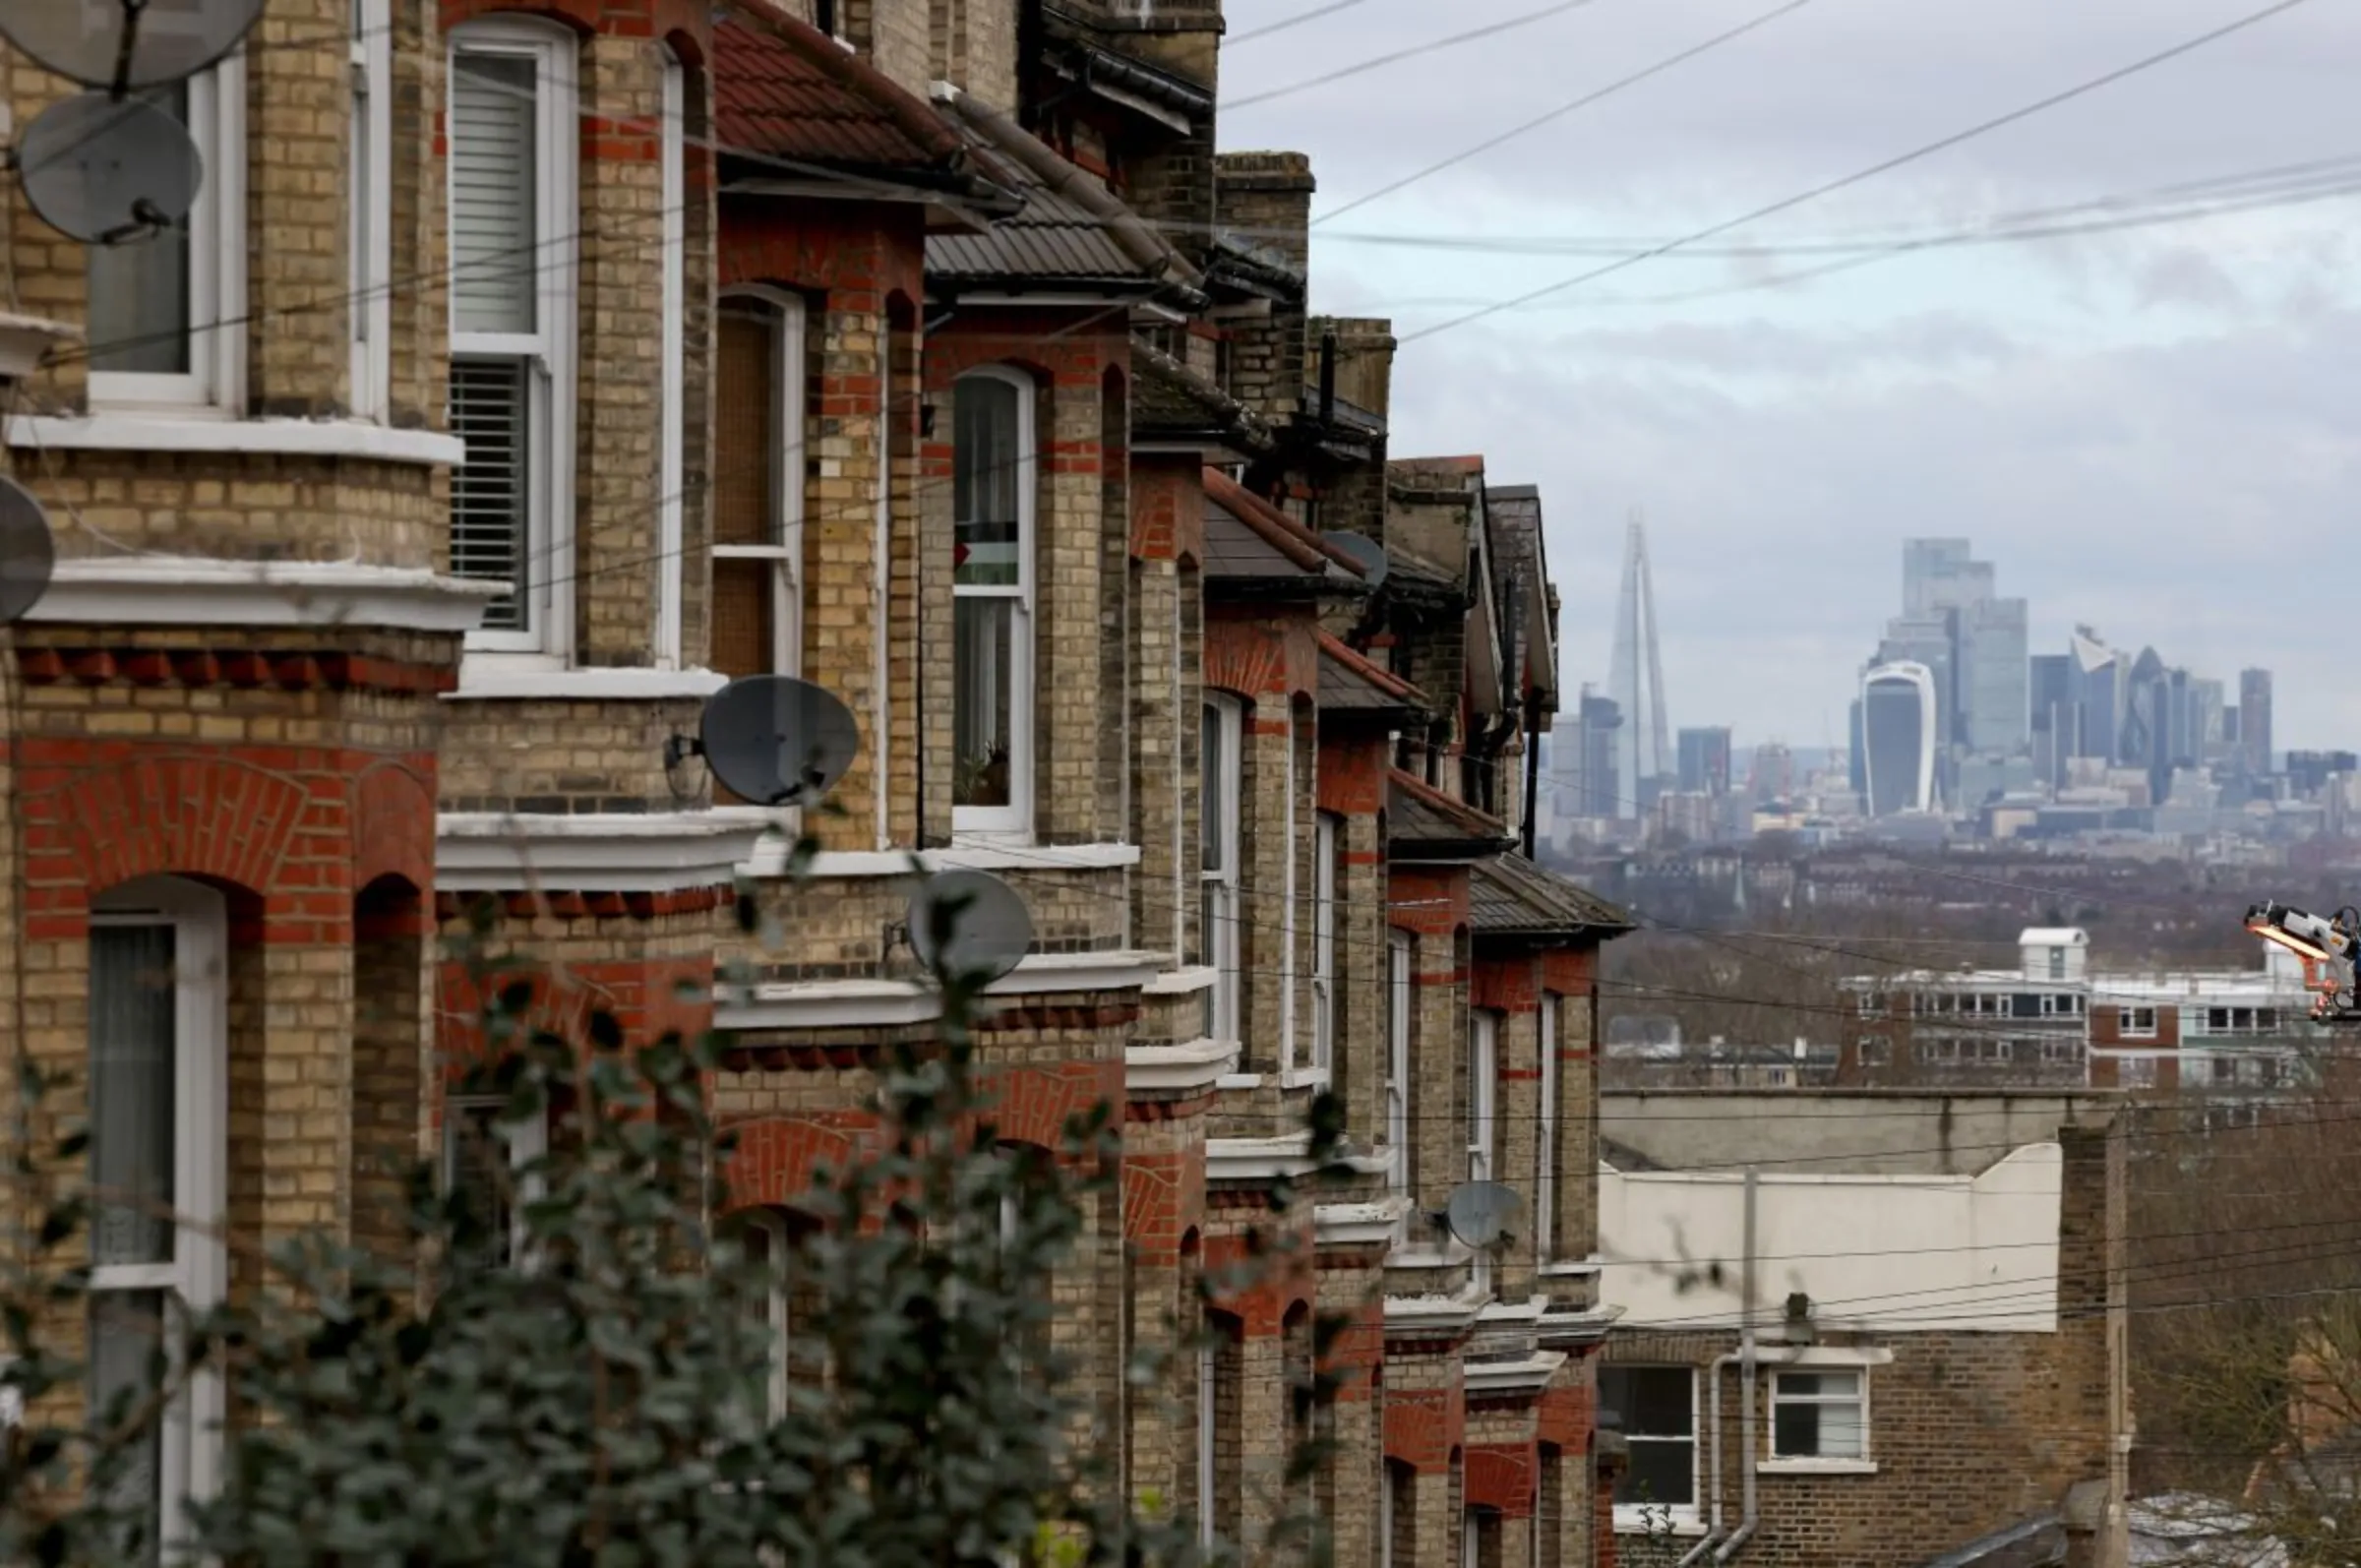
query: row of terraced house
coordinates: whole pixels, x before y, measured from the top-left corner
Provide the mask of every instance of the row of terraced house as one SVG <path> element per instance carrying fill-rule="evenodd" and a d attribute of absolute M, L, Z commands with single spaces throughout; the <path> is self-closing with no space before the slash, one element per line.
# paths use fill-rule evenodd
<path fill-rule="evenodd" d="M 1536 492 L 1492 483 L 1481 458 L 1392 455 L 1388 325 L 1308 315 L 1306 159 L 1214 151 L 1219 0 L 272 0 L 241 51 L 161 99 L 191 127 L 209 176 L 188 222 L 151 244 L 86 252 L 17 206 L 5 245 L 20 308 L 86 334 L 18 391 L 4 427 L 11 465 L 56 519 L 57 577 L 17 633 L 7 929 L 33 1054 L 79 1071 L 98 1029 L 190 1111 L 145 1154 L 191 1213 L 257 1241 L 381 1224 L 366 1173 L 460 1135 L 437 1061 L 468 1051 L 475 1000 L 438 943 L 492 900 L 498 940 L 533 955 L 560 1000 L 612 1007 L 635 1033 L 717 1029 L 730 1054 L 712 1093 L 741 1139 L 733 1200 L 786 1223 L 813 1171 L 860 1142 L 876 1050 L 932 1027 L 936 1002 L 901 928 L 910 857 L 999 874 L 1025 895 L 1037 936 L 981 1024 L 1006 1140 L 1047 1144 L 1085 1106 L 1120 1108 L 1122 1179 L 1055 1282 L 1062 1338 L 1081 1348 L 1137 1492 L 1173 1498 L 1250 1544 L 1276 1516 L 1292 1373 L 1313 1311 L 1353 1312 L 1325 1495 L 1341 1563 L 1574 1565 L 1607 1555 L 1613 1463 L 1596 1440 L 1596 956 L 1627 919 L 1531 861 L 1532 758 L 1556 707 L 1556 614 Z M 862 732 L 804 880 L 789 880 L 782 824 L 720 791 L 678 742 L 732 677 L 792 673 L 840 696 Z M 1305 1108 L 1323 1087 L 1343 1095 L 1354 1183 L 1287 1213 L 1316 1265 L 1216 1298 L 1216 1350 L 1163 1400 L 1125 1388 L 1126 1335 L 1177 1319 L 1306 1158 Z M 1475 1254 L 1432 1219 L 1472 1179 L 1515 1186 L 1529 1215 L 1505 1250 Z M 215 1244 L 190 1231 L 164 1273 L 192 1302 L 239 1286 Z M 66 87 L 16 60 L 5 81 L 18 125 Z M 741 935 L 734 888 L 757 882 L 778 944 Z M 159 951 L 175 954 L 176 1006 L 136 1003 Z M 174 1451 L 165 1495 L 203 1472 L 203 1439 Z"/>

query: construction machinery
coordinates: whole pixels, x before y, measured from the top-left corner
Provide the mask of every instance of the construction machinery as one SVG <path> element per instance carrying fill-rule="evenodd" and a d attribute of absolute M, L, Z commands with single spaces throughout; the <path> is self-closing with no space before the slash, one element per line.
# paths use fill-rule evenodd
<path fill-rule="evenodd" d="M 2306 990 L 2314 994 L 2311 1017 L 2318 1022 L 2361 1025 L 2361 995 L 2356 995 L 2356 958 L 2361 955 L 2361 913 L 2347 905 L 2329 919 L 2276 902 L 2265 902 L 2250 907 L 2244 921 L 2246 931 L 2296 955 L 2301 962 Z"/>

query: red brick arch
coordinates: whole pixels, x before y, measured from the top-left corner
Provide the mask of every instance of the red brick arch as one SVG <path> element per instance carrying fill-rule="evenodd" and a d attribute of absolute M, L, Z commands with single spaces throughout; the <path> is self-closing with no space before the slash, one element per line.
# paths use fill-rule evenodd
<path fill-rule="evenodd" d="M 443 0 L 441 11 L 442 30 L 445 34 L 469 22 L 494 18 L 518 17 L 555 22 L 582 34 L 627 30 L 602 25 L 611 9 L 605 0 Z"/>
<path fill-rule="evenodd" d="M 788 1207 L 813 1190 L 817 1171 L 841 1171 L 863 1155 L 863 1136 L 874 1123 L 860 1113 L 844 1112 L 823 1119 L 809 1117 L 772 1117 L 739 1123 L 731 1129 L 740 1141 L 724 1173 L 728 1209 Z"/>
<path fill-rule="evenodd" d="M 79 882 L 87 895 L 143 875 L 168 874 L 205 876 L 266 894 L 277 886 L 314 792 L 296 777 L 220 754 L 202 755 L 148 755 L 92 766 L 69 774 L 51 789 L 45 802 L 29 801 L 34 881 L 49 881 L 59 872 Z"/>
<path fill-rule="evenodd" d="M 353 887 L 363 888 L 385 875 L 398 875 L 417 890 L 431 889 L 434 884 L 436 805 L 433 785 L 408 763 L 389 760 L 373 764 L 355 779 L 352 787 Z"/>

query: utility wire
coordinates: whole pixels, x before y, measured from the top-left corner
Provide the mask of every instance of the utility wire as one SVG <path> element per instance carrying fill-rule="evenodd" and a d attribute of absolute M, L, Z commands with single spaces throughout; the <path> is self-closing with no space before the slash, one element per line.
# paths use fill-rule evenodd
<path fill-rule="evenodd" d="M 1233 48 L 1363 4 L 1366 0 L 1330 0 L 1330 2 L 1256 29 L 1224 37 L 1221 41 L 1221 48 Z"/>
<path fill-rule="evenodd" d="M 1234 111 L 1345 80 L 1411 59 L 1423 57 L 1518 29 L 1593 4 L 1595 0 L 1559 0 L 1542 9 L 1364 60 L 1275 89 L 1228 99 L 1221 107 Z"/>

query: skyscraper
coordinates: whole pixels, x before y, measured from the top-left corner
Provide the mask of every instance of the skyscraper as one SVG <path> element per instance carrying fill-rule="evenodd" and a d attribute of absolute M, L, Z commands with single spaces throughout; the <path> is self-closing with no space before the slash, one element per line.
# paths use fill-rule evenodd
<path fill-rule="evenodd" d="M 1627 524 L 1626 546 L 1609 666 L 1608 694 L 1619 710 L 1625 725 L 1618 766 L 1618 802 L 1609 815 L 1628 818 L 1644 814 L 1673 764 L 1664 694 L 1652 574 L 1643 523 L 1636 512 Z"/>
<path fill-rule="evenodd" d="M 2029 743 L 2028 607 L 2026 599 L 1985 597 L 1961 605 L 1958 610 L 1958 696 L 1963 720 L 1960 740 L 1972 754 L 1986 755 L 2022 754 Z"/>
<path fill-rule="evenodd" d="M 1884 816 L 1907 811 L 1930 812 L 1935 798 L 1935 757 L 1936 693 L 1932 673 L 1921 663 L 1905 662 L 1876 666 L 1863 678 L 1862 698 L 1867 808 L 1871 816 Z"/>
<path fill-rule="evenodd" d="M 2055 789 L 2064 779 L 2064 758 L 2073 755 L 2079 725 L 2079 708 L 2076 700 L 2075 664 L 2072 654 L 2031 655 L 2028 661 L 2029 727 L 2037 777 Z"/>
<path fill-rule="evenodd" d="M 1970 541 L 1955 538 L 1922 538 L 1904 541 L 1904 613 L 1889 624 L 1876 663 L 1923 663 L 1933 681 L 1937 710 L 1935 738 L 1938 776 L 1947 775 L 1955 754 L 2009 756 L 2025 754 L 2030 740 L 2028 684 L 2028 605 L 2024 599 L 1997 596 L 1995 566 L 1972 559 Z"/>
<path fill-rule="evenodd" d="M 2070 642 L 2074 694 L 2079 720 L 2072 747 L 2061 754 L 2070 757 L 2115 758 L 2125 700 L 2125 681 L 2129 662 L 2100 640 L 2091 627 L 2078 626 Z"/>
<path fill-rule="evenodd" d="M 1578 814 L 1591 817 L 1616 818 L 1632 814 L 1618 800 L 1622 719 L 1616 702 L 1597 694 L 1594 688 L 1584 685 L 1579 700 L 1574 775 Z"/>
<path fill-rule="evenodd" d="M 1721 796 L 1728 790 L 1731 758 L 1731 730 L 1727 727 L 1683 728 L 1677 732 L 1679 790 L 1684 793 Z"/>
<path fill-rule="evenodd" d="M 2239 744 L 2245 770 L 2252 777 L 2268 776 L 2272 770 L 2272 679 L 2270 670 L 2249 669 L 2241 672 L 2239 679 Z"/>

